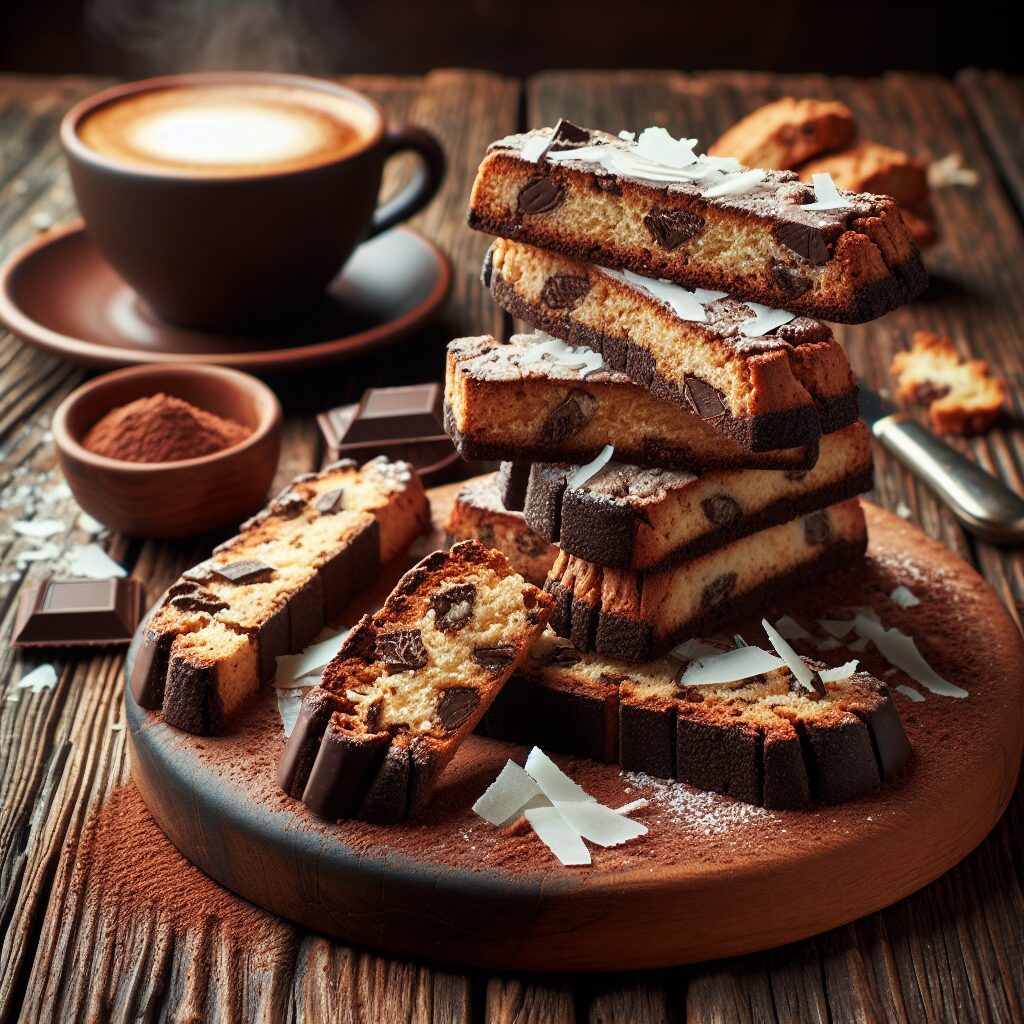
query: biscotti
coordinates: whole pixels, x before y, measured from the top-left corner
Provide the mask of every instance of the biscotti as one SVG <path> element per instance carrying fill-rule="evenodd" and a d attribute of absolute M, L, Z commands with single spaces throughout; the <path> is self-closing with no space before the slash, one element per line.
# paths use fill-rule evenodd
<path fill-rule="evenodd" d="M 541 586 L 557 555 L 557 547 L 534 532 L 527 524 L 523 512 L 505 508 L 500 492 L 497 472 L 468 480 L 458 492 L 446 525 L 446 531 L 450 542 L 465 540 L 478 540 L 486 546 L 501 551 L 520 575 L 533 584 Z"/>
<path fill-rule="evenodd" d="M 277 656 L 303 649 L 363 586 L 381 565 L 404 550 L 429 520 L 429 507 L 421 483 L 409 465 L 376 458 L 361 468 L 349 460 L 298 478 L 261 513 L 243 525 L 240 534 L 218 547 L 209 560 L 187 571 L 169 590 L 150 620 L 131 677 L 132 694 L 142 707 L 162 710 L 165 722 L 187 731 L 203 734 L 218 733 L 250 694 L 273 677 Z M 245 672 L 238 669 L 241 650 L 247 651 Z M 233 661 L 229 682 L 224 659 Z"/>
<path fill-rule="evenodd" d="M 926 166 L 924 162 L 906 153 L 875 142 L 864 140 L 851 147 L 811 161 L 799 168 L 800 179 L 810 182 L 814 173 L 829 173 L 838 188 L 854 192 L 867 192 L 890 196 L 902 205 L 914 205 L 927 199 L 929 192 Z"/>
<path fill-rule="evenodd" d="M 865 517 L 857 499 L 849 500 L 744 537 L 692 561 L 653 574 L 602 567 L 561 551 L 545 586 L 558 599 L 551 623 L 554 632 L 571 640 L 577 648 L 628 661 L 646 661 L 659 656 L 683 638 L 713 631 L 723 622 L 742 615 L 772 600 L 780 593 L 863 555 L 867 543 Z"/>
<path fill-rule="evenodd" d="M 721 433 L 699 415 L 654 396 L 619 371 L 601 368 L 587 371 L 587 360 L 558 355 L 552 350 L 539 359 L 535 347 L 545 343 L 544 335 L 515 336 L 505 345 L 489 337 L 457 339 L 448 345 L 445 414 L 446 428 L 463 458 L 495 459 L 519 462 L 590 461 L 607 445 L 613 445 L 618 461 L 668 468 L 712 467 L 803 469 L 815 464 L 818 443 L 793 448 L 752 452 Z M 590 352 L 591 361 L 601 357 Z"/>
<path fill-rule="evenodd" d="M 321 816 L 333 819 L 353 817 L 380 822 L 400 821 L 427 804 L 440 773 L 542 631 L 553 606 L 552 598 L 517 575 L 503 555 L 472 540 L 426 557 L 400 580 L 380 611 L 359 621 L 327 668 L 319 685 L 307 695 L 282 757 L 278 777 L 279 786 Z"/>
<path fill-rule="evenodd" d="M 648 129 L 636 140 L 561 124 L 558 130 L 546 128 L 494 142 L 479 168 L 470 203 L 470 226 L 596 264 L 682 285 L 722 291 L 734 297 L 829 321 L 855 323 L 870 321 L 911 300 L 926 287 L 927 274 L 894 199 L 842 192 L 837 203 L 824 202 L 791 171 L 747 169 L 729 158 L 695 156 L 690 140 L 673 140 L 663 129 Z"/>
<path fill-rule="evenodd" d="M 644 469 L 612 461 L 576 487 L 568 483 L 580 467 L 555 464 L 533 464 L 526 488 L 524 507 L 526 524 L 544 540 L 556 541 L 564 552 L 606 567 L 653 573 L 696 558 L 745 536 L 869 491 L 873 483 L 873 465 L 869 429 L 858 423 L 823 438 L 817 464 L 809 471 L 749 470 L 717 470 L 697 475 L 684 471 Z"/>
<path fill-rule="evenodd" d="M 987 361 L 975 359 L 962 359 L 949 338 L 927 331 L 914 332 L 911 350 L 894 355 L 891 367 L 900 401 L 910 404 L 919 403 L 927 405 L 935 430 L 941 433 L 971 436 L 985 432 L 995 423 L 1005 403 L 1006 384 L 993 375 Z"/>
<path fill-rule="evenodd" d="M 598 351 L 609 368 L 623 372 L 654 395 L 692 411 L 745 448 L 756 450 L 787 448 L 812 443 L 817 436 L 849 425 L 857 416 L 857 380 L 827 324 L 775 310 L 755 309 L 720 292 L 690 291 L 679 286 L 606 269 L 520 243 L 499 239 L 492 247 L 484 275 L 495 301 L 512 315 L 557 338 Z"/>
<path fill-rule="evenodd" d="M 756 109 L 727 130 L 708 150 L 710 156 L 733 157 L 746 166 L 791 169 L 815 157 L 850 146 L 858 134 L 852 111 L 844 103 L 806 98 L 784 97 Z"/>

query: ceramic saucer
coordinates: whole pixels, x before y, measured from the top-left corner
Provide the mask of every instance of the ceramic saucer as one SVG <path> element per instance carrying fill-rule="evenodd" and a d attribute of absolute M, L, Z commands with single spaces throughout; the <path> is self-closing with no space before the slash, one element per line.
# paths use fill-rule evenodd
<path fill-rule="evenodd" d="M 0 321 L 29 344 L 82 366 L 107 367 L 163 362 L 207 362 L 267 373 L 335 362 L 397 340 L 421 326 L 444 301 L 450 281 L 450 267 L 441 251 L 417 232 L 403 226 L 360 245 L 318 304 L 262 334 L 228 335 L 183 329 L 160 321 L 102 257 L 79 222 L 49 233 L 13 252 L 0 267 Z"/>

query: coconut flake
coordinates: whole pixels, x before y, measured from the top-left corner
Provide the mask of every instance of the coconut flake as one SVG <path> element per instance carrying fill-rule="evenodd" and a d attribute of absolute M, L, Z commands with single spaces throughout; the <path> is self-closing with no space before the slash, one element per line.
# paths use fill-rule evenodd
<path fill-rule="evenodd" d="M 58 676 L 53 664 L 42 664 L 31 671 L 17 683 L 17 689 L 29 689 L 33 694 L 37 694 L 46 689 L 53 689 L 58 681 Z"/>
<path fill-rule="evenodd" d="M 977 185 L 980 179 L 978 171 L 963 166 L 963 159 L 961 154 L 953 152 L 931 163 L 927 169 L 927 180 L 930 188 L 940 188 L 955 185 L 973 187 Z"/>
<path fill-rule="evenodd" d="M 542 842 L 546 845 L 562 864 L 568 866 L 589 865 L 591 861 L 590 853 L 579 833 L 574 830 L 555 806 L 540 806 L 526 809 L 524 815 Z"/>
<path fill-rule="evenodd" d="M 704 304 L 693 291 L 664 280 L 644 277 L 629 271 L 618 271 L 602 268 L 605 273 L 629 285 L 643 289 L 660 301 L 669 306 L 674 314 L 681 320 L 693 322 L 706 322 L 707 318 Z"/>
<path fill-rule="evenodd" d="M 762 619 L 762 624 L 771 641 L 776 652 L 783 660 L 798 681 L 807 689 L 814 689 L 814 672 L 806 666 L 803 660 L 767 619 Z"/>
<path fill-rule="evenodd" d="M 752 302 L 743 303 L 755 313 L 754 317 L 740 323 L 740 329 L 744 335 L 751 337 L 761 337 L 782 326 L 795 318 L 795 314 Z"/>
<path fill-rule="evenodd" d="M 729 174 L 724 181 L 702 192 L 703 198 L 715 198 L 732 195 L 743 195 L 752 191 L 766 178 L 766 172 L 761 169 L 752 169 L 741 172 Z"/>
<path fill-rule="evenodd" d="M 840 666 L 832 668 L 821 670 L 818 675 L 823 682 L 831 682 L 842 681 L 851 678 L 856 672 L 859 664 L 859 660 L 851 660 Z"/>
<path fill-rule="evenodd" d="M 290 736 L 298 717 L 302 705 L 304 689 L 300 688 L 280 688 L 276 691 L 278 708 L 282 723 L 285 738 Z"/>
<path fill-rule="evenodd" d="M 55 544 L 51 542 L 46 542 L 32 549 L 20 552 L 16 556 L 15 561 L 19 565 L 41 561 L 48 561 L 58 558 L 61 552 L 59 547 Z"/>
<path fill-rule="evenodd" d="M 583 370 L 585 375 L 603 367 L 604 363 L 603 358 L 598 352 L 583 346 L 573 348 L 560 339 L 539 335 L 547 340 L 532 345 L 520 356 L 519 363 L 520 367 L 531 365 L 547 356 L 568 369 Z"/>
<path fill-rule="evenodd" d="M 545 153 L 548 147 L 551 143 L 552 139 L 544 135 L 537 135 L 529 138 L 523 146 L 520 152 L 520 157 L 524 160 L 535 164 Z"/>
<path fill-rule="evenodd" d="M 473 805 L 472 810 L 491 824 L 498 827 L 511 818 L 521 815 L 525 807 L 542 794 L 541 789 L 535 780 L 515 762 L 509 760 L 496 779 Z"/>
<path fill-rule="evenodd" d="M 576 801 L 568 802 L 556 801 L 553 806 L 561 814 L 573 831 L 583 838 L 603 847 L 615 846 L 648 833 L 647 826 L 632 820 L 613 809 L 593 801 Z"/>
<path fill-rule="evenodd" d="M 829 651 L 837 649 L 843 645 L 840 640 L 834 637 L 829 637 L 815 644 L 818 651 Z"/>
<path fill-rule="evenodd" d="M 623 805 L 615 809 L 618 814 L 625 815 L 631 814 L 635 811 L 645 808 L 649 805 L 649 801 L 642 797 Z"/>
<path fill-rule="evenodd" d="M 846 645 L 848 650 L 858 652 L 862 652 L 867 649 L 869 642 L 866 638 L 862 638 L 851 642 Z"/>
<path fill-rule="evenodd" d="M 276 660 L 276 668 L 273 686 L 286 689 L 294 688 L 298 680 L 309 676 L 321 674 L 326 666 L 337 653 L 348 634 L 349 629 L 343 629 L 336 634 L 321 642 L 308 646 L 299 654 L 278 656 Z"/>
<path fill-rule="evenodd" d="M 605 445 L 601 451 L 593 460 L 586 464 L 578 467 L 568 476 L 566 484 L 567 488 L 572 489 L 579 488 L 585 484 L 602 469 L 613 458 L 614 450 L 613 445 Z"/>
<path fill-rule="evenodd" d="M 785 661 L 757 647 L 749 646 L 725 652 L 719 652 L 713 656 L 703 657 L 690 663 L 680 677 L 680 686 L 721 685 L 742 680 L 784 667 Z"/>
<path fill-rule="evenodd" d="M 41 519 L 12 522 L 11 527 L 14 532 L 21 536 L 40 539 L 46 539 L 64 531 L 66 527 L 63 521 L 54 519 Z"/>
<path fill-rule="evenodd" d="M 832 636 L 836 638 L 841 639 L 848 635 L 855 625 L 855 620 L 816 619 L 816 623 Z"/>
<path fill-rule="evenodd" d="M 592 801 L 595 799 L 557 767 L 550 758 L 535 746 L 528 756 L 524 770 L 532 777 L 548 799 L 553 803 L 558 802 Z"/>
<path fill-rule="evenodd" d="M 925 696 L 918 691 L 909 686 L 901 684 L 896 687 L 896 691 L 906 696 L 913 702 L 922 702 L 926 700 Z"/>
<path fill-rule="evenodd" d="M 126 570 L 109 556 L 99 545 L 93 543 L 82 546 L 73 552 L 68 563 L 68 570 L 71 575 L 79 577 L 98 578 L 123 577 L 127 575 Z"/>
<path fill-rule="evenodd" d="M 906 586 L 900 585 L 895 588 L 889 596 L 891 600 L 902 608 L 907 609 L 914 607 L 920 604 L 920 599 L 915 596 Z"/>
<path fill-rule="evenodd" d="M 654 163 L 673 168 L 684 168 L 697 161 L 697 156 L 693 151 L 698 139 L 674 139 L 667 130 L 661 127 L 651 126 L 641 132 L 635 143 L 634 153 Z"/>
<path fill-rule="evenodd" d="M 775 622 L 775 627 L 784 638 L 788 640 L 802 640 L 811 641 L 814 639 L 811 633 L 792 617 L 788 615 L 784 615 Z"/>
<path fill-rule="evenodd" d="M 839 191 L 829 173 L 815 173 L 811 176 L 815 193 L 815 202 L 803 205 L 800 209 L 807 210 L 829 210 L 845 208 L 853 206 Z"/>
<path fill-rule="evenodd" d="M 929 665 L 920 653 L 913 638 L 894 628 L 888 629 L 859 612 L 855 621 L 855 629 L 860 637 L 872 641 L 886 660 L 909 675 L 914 681 L 936 695 L 958 698 L 964 698 L 969 695 L 968 691 L 944 679 Z"/>
<path fill-rule="evenodd" d="M 684 661 L 692 661 L 710 656 L 717 656 L 724 652 L 720 649 L 697 639 L 690 639 L 678 645 L 669 652 L 666 657 Z"/>

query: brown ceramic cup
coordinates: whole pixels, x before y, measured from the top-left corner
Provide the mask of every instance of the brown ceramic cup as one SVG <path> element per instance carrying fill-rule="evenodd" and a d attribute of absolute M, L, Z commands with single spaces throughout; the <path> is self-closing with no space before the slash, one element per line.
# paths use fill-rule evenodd
<path fill-rule="evenodd" d="M 388 127 L 379 105 L 364 95 L 331 82 L 294 75 L 233 72 L 168 76 L 115 86 L 79 103 L 66 114 L 60 130 L 75 195 L 89 234 L 101 253 L 162 319 L 181 326 L 218 331 L 243 330 L 270 317 L 288 315 L 323 291 L 359 243 L 415 215 L 436 194 L 444 173 L 444 155 L 433 135 L 409 124 Z M 84 122 L 99 109 L 160 89 L 167 97 L 189 88 L 248 86 L 318 91 L 317 102 L 346 102 L 359 119 L 357 144 L 337 156 L 279 170 L 243 169 L 213 176 L 188 169 L 145 166 L 87 145 L 80 132 Z M 402 151 L 413 151 L 420 159 L 409 183 L 389 201 L 378 206 L 378 195 L 385 161 Z"/>

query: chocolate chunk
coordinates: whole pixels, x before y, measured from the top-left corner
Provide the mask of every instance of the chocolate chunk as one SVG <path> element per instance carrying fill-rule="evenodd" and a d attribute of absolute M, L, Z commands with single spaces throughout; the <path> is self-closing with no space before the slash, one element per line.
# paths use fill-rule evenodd
<path fill-rule="evenodd" d="M 541 430 L 541 441 L 546 444 L 558 444 L 579 431 L 588 424 L 597 411 L 598 403 L 592 394 L 582 389 L 573 389 L 550 413 Z"/>
<path fill-rule="evenodd" d="M 700 233 L 704 227 L 704 219 L 699 215 L 679 210 L 671 210 L 656 206 L 642 220 L 654 239 L 656 239 L 665 250 L 672 251 L 684 242 Z"/>
<path fill-rule="evenodd" d="M 591 286 L 589 280 L 586 276 L 569 275 L 553 275 L 546 280 L 541 292 L 541 301 L 550 308 L 570 310 L 574 309 L 588 293 Z"/>
<path fill-rule="evenodd" d="M 804 518 L 804 534 L 807 545 L 818 546 L 824 544 L 829 540 L 831 533 L 831 525 L 827 514 L 823 511 L 819 511 L 810 514 Z"/>
<path fill-rule="evenodd" d="M 383 442 L 436 437 L 444 433 L 442 412 L 443 390 L 441 383 L 433 383 L 385 388 L 372 388 L 365 391 L 355 414 L 336 447 L 344 453 L 358 445 L 374 444 L 378 446 Z"/>
<path fill-rule="evenodd" d="M 536 214 L 550 211 L 559 205 L 563 199 L 563 190 L 547 177 L 532 180 L 520 192 L 518 198 L 518 207 L 520 212 L 526 214 Z"/>
<path fill-rule="evenodd" d="M 495 538 L 494 527 L 492 523 L 479 523 L 476 532 L 478 541 L 486 547 L 491 548 L 495 547 Z"/>
<path fill-rule="evenodd" d="M 950 390 L 949 386 L 928 381 L 924 381 L 913 386 L 912 393 L 912 397 L 915 402 L 923 404 L 927 404 L 945 397 L 949 394 Z"/>
<path fill-rule="evenodd" d="M 548 147 L 548 151 L 560 151 L 579 148 L 589 145 L 591 141 L 591 133 L 563 116 L 557 123 L 550 143 Z"/>
<path fill-rule="evenodd" d="M 103 646 L 129 643 L 141 618 L 144 593 L 140 580 L 126 578 L 57 580 L 47 579 L 26 588 L 22 593 L 10 643 L 12 647 L 88 646 Z"/>
<path fill-rule="evenodd" d="M 479 665 L 489 671 L 502 671 L 514 662 L 516 655 L 516 648 L 511 644 L 501 644 L 494 647 L 486 648 L 478 648 L 473 651 L 472 658 Z"/>
<path fill-rule="evenodd" d="M 788 296 L 795 297 L 802 295 L 812 287 L 812 282 L 803 276 L 797 271 L 782 264 L 773 261 L 770 267 L 770 274 L 773 281 L 778 288 Z"/>
<path fill-rule="evenodd" d="M 612 175 L 595 175 L 594 177 L 596 186 L 598 190 L 609 194 L 618 196 L 622 194 L 622 189 L 618 182 L 617 176 Z"/>
<path fill-rule="evenodd" d="M 493 260 L 494 258 L 493 247 L 490 247 L 485 256 L 481 272 L 481 282 L 486 289 L 490 288 L 493 271 Z"/>
<path fill-rule="evenodd" d="M 689 404 L 702 419 L 712 419 L 724 414 L 726 410 L 723 394 L 715 388 L 699 378 L 689 375 L 684 376 L 684 396 Z"/>
<path fill-rule="evenodd" d="M 737 581 L 737 576 L 735 572 L 729 572 L 715 578 L 703 588 L 701 599 L 702 606 L 706 608 L 714 607 L 728 600 L 735 588 Z"/>
<path fill-rule="evenodd" d="M 211 615 L 230 606 L 215 594 L 196 585 L 192 585 L 187 588 L 179 586 L 179 591 L 171 596 L 168 603 L 180 610 L 205 612 Z"/>
<path fill-rule="evenodd" d="M 703 499 L 701 503 L 702 510 L 709 521 L 720 526 L 730 526 L 739 520 L 742 515 L 742 509 L 738 502 L 730 496 L 725 494 L 716 494 Z"/>
<path fill-rule="evenodd" d="M 188 581 L 201 583 L 209 581 L 213 575 L 211 567 L 211 562 L 207 560 L 196 565 L 181 574 L 181 578 Z"/>
<path fill-rule="evenodd" d="M 826 263 L 831 256 L 820 229 L 796 222 L 785 222 L 777 227 L 775 234 L 779 243 L 816 266 Z"/>
<path fill-rule="evenodd" d="M 375 656 L 387 666 L 390 671 L 407 671 L 421 668 L 428 664 L 428 655 L 419 629 L 401 629 L 377 634 L 375 646 Z"/>
<path fill-rule="evenodd" d="M 276 569 L 267 563 L 254 559 L 242 559 L 222 565 L 211 565 L 210 569 L 212 573 L 231 583 L 240 584 L 245 584 L 270 581 Z"/>
<path fill-rule="evenodd" d="M 543 663 L 550 666 L 567 667 L 571 667 L 575 665 L 581 660 L 580 654 L 574 647 L 559 645 L 551 647 Z"/>
<path fill-rule="evenodd" d="M 810 471 L 807 469 L 790 469 L 783 472 L 785 479 L 792 482 L 798 482 L 804 479 Z"/>
<path fill-rule="evenodd" d="M 290 519 L 299 515 L 305 507 L 305 499 L 298 493 L 291 491 L 286 491 L 277 497 L 270 505 L 268 510 L 271 514 Z"/>
<path fill-rule="evenodd" d="M 364 717 L 364 722 L 366 729 L 369 733 L 374 733 L 379 732 L 385 701 L 383 696 L 379 696 L 365 706 Z"/>
<path fill-rule="evenodd" d="M 345 498 L 345 488 L 339 487 L 326 492 L 317 499 L 315 503 L 316 510 L 323 514 L 332 514 L 340 512 L 344 510 Z"/>
<path fill-rule="evenodd" d="M 455 732 L 476 710 L 480 702 L 480 695 L 477 689 L 466 687 L 454 687 L 443 691 L 437 706 L 437 716 L 443 729 L 447 733 Z"/>
<path fill-rule="evenodd" d="M 812 670 L 810 683 L 814 694 L 817 698 L 825 697 L 827 692 L 823 680 L 818 672 Z"/>
<path fill-rule="evenodd" d="M 456 632 L 462 629 L 469 621 L 472 615 L 476 594 L 476 586 L 468 583 L 449 587 L 430 598 L 430 608 L 435 612 L 435 626 L 446 632 Z"/>

